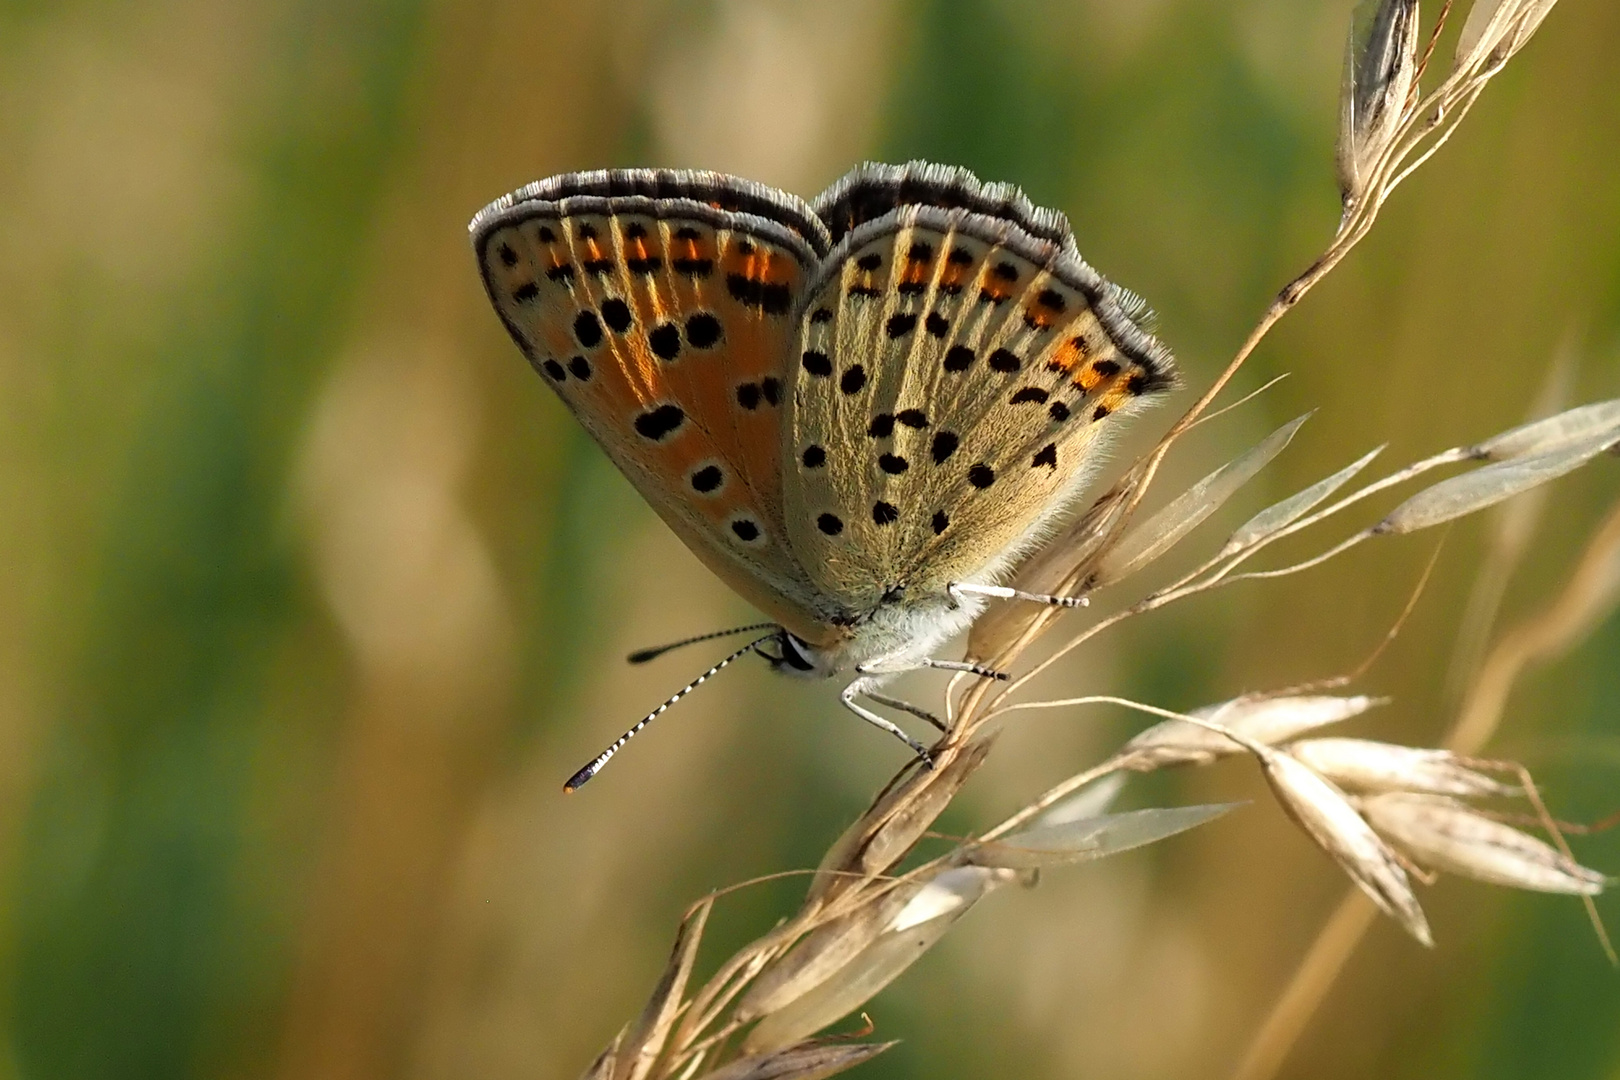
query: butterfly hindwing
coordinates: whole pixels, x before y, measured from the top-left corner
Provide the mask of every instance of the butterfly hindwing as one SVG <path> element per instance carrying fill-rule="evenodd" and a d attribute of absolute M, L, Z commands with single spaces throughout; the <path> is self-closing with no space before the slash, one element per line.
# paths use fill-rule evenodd
<path fill-rule="evenodd" d="M 1004 567 L 1077 490 L 1098 456 L 1093 443 L 1115 417 L 1170 383 L 1169 358 L 1120 306 L 1119 293 L 1079 259 L 1060 216 L 1051 214 L 1033 223 L 1010 211 L 992 217 L 964 198 L 939 205 L 872 206 L 874 195 L 833 189 L 845 204 L 870 212 L 845 214 L 843 237 L 808 288 L 786 432 L 784 503 L 788 536 L 817 585 L 858 611 L 910 592 L 935 593 L 951 581 L 973 579 Z"/>
<path fill-rule="evenodd" d="M 811 641 L 820 635 L 829 615 L 790 547 L 784 526 L 779 450 L 785 398 L 791 389 L 781 377 L 798 330 L 793 314 L 826 239 L 810 209 L 786 194 L 714 174 L 626 171 L 565 176 L 522 191 L 490 207 L 472 223 L 475 249 L 489 296 L 509 331 L 532 365 L 654 508 L 699 556 L 745 597 Z"/>

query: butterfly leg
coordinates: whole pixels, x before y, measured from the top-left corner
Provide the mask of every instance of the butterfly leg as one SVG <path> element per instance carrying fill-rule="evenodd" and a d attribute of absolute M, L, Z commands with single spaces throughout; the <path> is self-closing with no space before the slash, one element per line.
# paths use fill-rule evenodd
<path fill-rule="evenodd" d="M 872 701 L 910 714 L 927 722 L 943 732 L 948 730 L 946 724 L 932 713 L 912 703 L 867 689 L 861 695 Z"/>
<path fill-rule="evenodd" d="M 973 595 L 1004 599 L 1013 599 L 1051 606 L 1070 608 L 1089 606 L 1089 597 L 1082 596 L 1076 597 L 1031 593 L 1007 587 L 966 583 L 950 583 L 946 588 L 953 601 L 965 596 Z"/>
<path fill-rule="evenodd" d="M 967 662 L 952 661 L 933 659 L 927 659 L 920 662 L 922 666 L 936 669 L 963 672 L 1000 681 L 1007 681 L 1011 677 L 1008 673 Z"/>
<path fill-rule="evenodd" d="M 892 735 L 908 745 L 925 764 L 932 765 L 932 754 L 928 747 L 908 735 L 894 723 L 857 703 L 854 699 L 859 695 L 870 696 L 864 680 L 859 679 L 846 686 L 839 696 L 843 705 L 857 716 L 876 727 Z"/>

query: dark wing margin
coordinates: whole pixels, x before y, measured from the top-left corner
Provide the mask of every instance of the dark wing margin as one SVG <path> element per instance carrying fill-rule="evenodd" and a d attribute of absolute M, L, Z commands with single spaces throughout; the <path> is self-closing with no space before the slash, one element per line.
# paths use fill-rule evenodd
<path fill-rule="evenodd" d="M 725 220 L 719 214 L 738 214 L 766 224 L 768 232 L 775 228 L 791 234 L 810 257 L 805 262 L 817 261 L 829 251 L 832 241 L 825 226 L 810 205 L 793 195 L 747 179 L 713 171 L 656 169 L 616 169 L 568 173 L 533 182 L 489 204 L 475 215 L 468 227 L 476 246 L 489 233 L 492 221 L 507 219 L 514 208 L 524 204 L 570 202 L 566 212 L 579 214 L 581 205 L 592 205 L 593 212 L 615 212 L 649 206 L 653 202 L 690 204 L 678 207 L 679 212 L 723 227 Z M 603 200 L 596 205 L 574 200 Z"/>

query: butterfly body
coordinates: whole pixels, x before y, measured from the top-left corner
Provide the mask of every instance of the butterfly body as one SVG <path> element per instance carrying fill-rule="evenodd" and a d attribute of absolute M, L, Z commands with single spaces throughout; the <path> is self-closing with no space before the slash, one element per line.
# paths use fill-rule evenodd
<path fill-rule="evenodd" d="M 475 251 L 491 302 L 528 360 L 666 522 L 705 563 L 781 628 L 768 659 L 783 672 L 820 678 L 855 673 L 861 694 L 886 675 L 920 665 L 975 617 L 985 600 L 952 587 L 997 582 L 1058 523 L 1095 471 L 1101 438 L 1173 381 L 1169 355 L 1140 325 L 1140 302 L 1104 280 L 1079 257 L 1063 215 L 1034 207 L 1013 187 L 982 183 L 964 170 L 916 163 L 860 166 L 814 202 L 719 173 L 621 170 L 554 176 L 490 204 L 470 225 Z"/>

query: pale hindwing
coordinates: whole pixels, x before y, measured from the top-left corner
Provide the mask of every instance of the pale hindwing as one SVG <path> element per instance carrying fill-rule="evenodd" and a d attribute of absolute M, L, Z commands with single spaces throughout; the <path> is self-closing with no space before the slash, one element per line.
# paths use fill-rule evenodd
<path fill-rule="evenodd" d="M 744 597 L 810 641 L 825 636 L 826 613 L 817 610 L 814 586 L 794 557 L 784 530 L 779 452 L 783 406 L 792 386 L 784 381 L 785 360 L 798 336 L 792 315 L 816 256 L 797 234 L 755 216 L 722 212 L 691 200 L 576 197 L 496 207 L 475 222 L 475 248 L 494 307 L 533 366 L 653 507 L 699 557 Z"/>
<path fill-rule="evenodd" d="M 912 206 L 858 227 L 833 252 L 806 300 L 786 431 L 784 496 L 787 532 L 797 555 L 818 586 L 855 610 L 871 610 L 882 598 L 929 592 L 1000 569 L 1058 512 L 1096 458 L 1094 439 L 1121 414 L 1169 383 L 1168 360 L 1115 304 L 1115 293 L 1064 245 L 1033 238 L 1010 221 L 965 211 Z"/>

